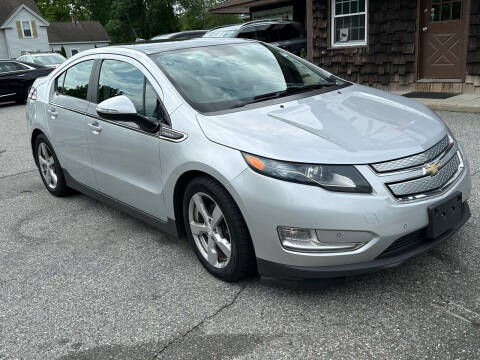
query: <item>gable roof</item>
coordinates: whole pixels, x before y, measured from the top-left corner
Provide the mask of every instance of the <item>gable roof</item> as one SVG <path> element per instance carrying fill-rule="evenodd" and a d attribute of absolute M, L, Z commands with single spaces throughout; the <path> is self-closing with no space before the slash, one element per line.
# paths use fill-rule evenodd
<path fill-rule="evenodd" d="M 111 39 L 99 21 L 79 21 L 77 22 L 51 22 L 47 29 L 49 43 L 62 43 L 81 42 L 110 41 Z"/>
<path fill-rule="evenodd" d="M 5 21 L 10 18 L 13 13 L 21 6 L 24 5 L 33 11 L 41 17 L 41 15 L 37 5 L 34 0 L 1 0 L 1 6 L 2 10 L 0 12 L 0 25 L 4 24 Z"/>

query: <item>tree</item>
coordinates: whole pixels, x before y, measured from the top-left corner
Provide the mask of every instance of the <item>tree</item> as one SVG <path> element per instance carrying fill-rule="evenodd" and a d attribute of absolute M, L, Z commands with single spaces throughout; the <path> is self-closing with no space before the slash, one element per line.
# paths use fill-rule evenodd
<path fill-rule="evenodd" d="M 223 2 L 218 0 L 179 0 L 179 4 L 181 9 L 180 24 L 182 30 L 209 29 L 218 26 L 223 25 L 240 23 L 240 19 L 237 15 L 223 14 L 211 14 L 208 10 Z"/>
<path fill-rule="evenodd" d="M 47 21 L 71 21 L 72 14 L 75 14 L 79 20 L 87 20 L 91 16 L 89 9 L 84 5 L 85 0 L 37 0 L 37 4 L 42 15 Z"/>
<path fill-rule="evenodd" d="M 112 43 L 130 42 L 135 40 L 135 33 L 139 38 L 148 39 L 155 35 L 173 32 L 178 30 L 178 20 L 174 10 L 175 0 L 112 0 L 110 14 L 110 18 L 106 25 L 107 30 L 112 39 Z"/>
<path fill-rule="evenodd" d="M 66 57 L 65 58 L 67 57 L 66 52 L 66 51 L 63 45 L 62 44 L 60 52 L 62 56 Z"/>

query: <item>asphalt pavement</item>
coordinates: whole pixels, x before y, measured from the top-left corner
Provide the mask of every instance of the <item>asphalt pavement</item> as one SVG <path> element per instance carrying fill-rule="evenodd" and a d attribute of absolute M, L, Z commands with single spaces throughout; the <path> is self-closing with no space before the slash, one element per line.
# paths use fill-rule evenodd
<path fill-rule="evenodd" d="M 432 250 L 394 269 L 313 289 L 288 289 L 253 278 L 238 284 L 229 284 L 215 279 L 204 270 L 186 241 L 168 236 L 148 225 L 81 194 L 56 199 L 45 190 L 33 162 L 25 122 L 25 108 L 21 105 L 0 105 L 0 359 L 296 359 L 480 359 L 480 114 L 439 113 L 466 149 L 473 174 L 473 190 L 470 202 L 473 217 L 456 236 Z"/>

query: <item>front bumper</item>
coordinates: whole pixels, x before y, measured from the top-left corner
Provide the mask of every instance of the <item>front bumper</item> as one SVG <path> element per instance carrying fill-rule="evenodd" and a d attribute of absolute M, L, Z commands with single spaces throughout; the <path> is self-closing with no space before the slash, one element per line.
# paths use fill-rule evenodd
<path fill-rule="evenodd" d="M 426 238 L 417 246 L 399 255 L 386 258 L 378 258 L 374 260 L 366 262 L 346 265 L 326 266 L 300 266 L 286 265 L 259 259 L 257 259 L 257 266 L 260 275 L 265 278 L 271 278 L 287 280 L 306 280 L 328 278 L 333 278 L 351 276 L 357 276 L 379 271 L 397 266 L 418 255 L 434 247 L 440 243 L 450 238 L 467 222 L 471 215 L 467 201 L 464 204 L 462 220 L 454 229 L 434 240 L 429 240 Z"/>
<path fill-rule="evenodd" d="M 409 234 L 425 229 L 429 225 L 428 208 L 449 197 L 456 191 L 462 192 L 462 202 L 466 204 L 471 192 L 470 172 L 467 164 L 464 170 L 450 187 L 442 192 L 419 200 L 401 202 L 396 200 L 384 185 L 384 179 L 376 175 L 367 165 L 357 166 L 362 175 L 369 181 L 375 191 L 371 194 L 351 194 L 330 192 L 318 187 L 287 182 L 267 177 L 247 169 L 233 180 L 232 184 L 236 191 L 236 199 L 246 220 L 252 239 L 260 274 L 264 276 L 290 278 L 315 278 L 343 276 L 371 272 L 397 265 L 418 254 L 429 249 L 452 234 L 421 245 L 398 256 L 380 259 L 381 254 L 397 240 Z M 371 240 L 361 248 L 351 251 L 324 253 L 310 253 L 288 250 L 281 246 L 277 231 L 278 226 L 323 230 L 367 232 L 371 234 Z M 462 225 L 470 216 L 467 204 Z"/>

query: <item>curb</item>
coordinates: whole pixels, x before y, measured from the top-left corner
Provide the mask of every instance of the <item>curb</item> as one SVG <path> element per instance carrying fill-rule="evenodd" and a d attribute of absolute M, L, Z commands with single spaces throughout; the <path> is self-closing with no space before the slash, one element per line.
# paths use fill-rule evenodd
<path fill-rule="evenodd" d="M 451 105 L 429 104 L 423 104 L 433 110 L 440 111 L 462 112 L 467 113 L 480 113 L 480 106 L 469 106 Z"/>

